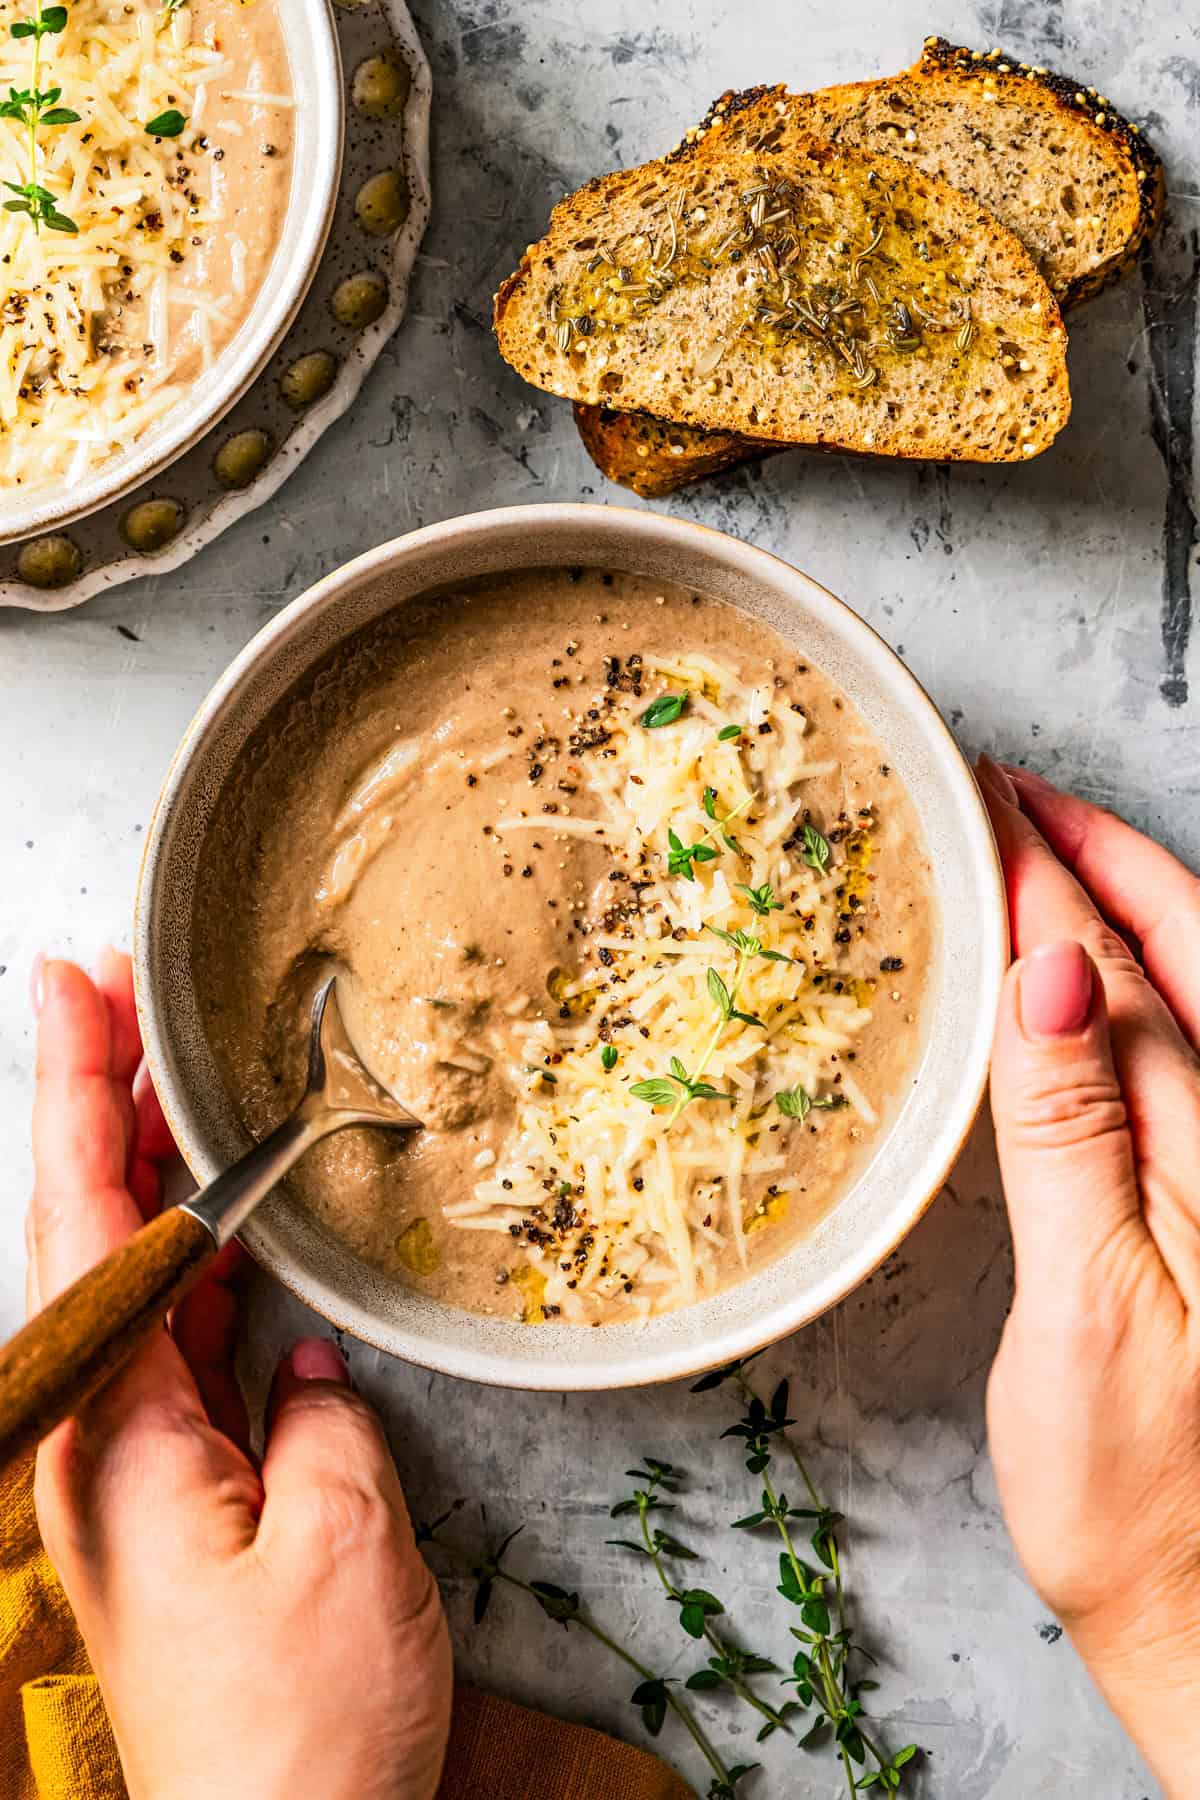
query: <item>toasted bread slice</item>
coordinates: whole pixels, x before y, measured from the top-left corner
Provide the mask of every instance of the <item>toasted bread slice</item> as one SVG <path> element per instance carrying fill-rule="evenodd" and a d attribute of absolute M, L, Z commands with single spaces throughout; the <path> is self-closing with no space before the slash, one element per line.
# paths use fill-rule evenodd
<path fill-rule="evenodd" d="M 495 326 L 501 353 L 531 384 L 574 400 L 649 412 L 674 421 L 778 443 L 809 443 L 894 456 L 983 461 L 1016 461 L 1044 451 L 1070 415 L 1065 332 L 1057 305 L 1022 244 L 980 205 L 947 182 L 890 156 L 813 144 L 760 155 L 702 155 L 650 164 L 593 181 L 556 207 L 546 235 L 496 295 Z"/>
<path fill-rule="evenodd" d="M 670 424 L 645 412 L 621 413 L 604 406 L 574 403 L 574 417 L 579 434 L 593 461 L 606 477 L 648 498 L 662 497 L 685 485 L 786 447 L 760 443 L 738 434 Z"/>
<path fill-rule="evenodd" d="M 796 143 L 821 136 L 843 145 L 878 146 L 970 191 L 1026 243 L 1063 308 L 1076 304 L 1118 277 L 1159 222 L 1165 197 L 1161 163 L 1137 127 L 1113 111 L 1107 98 L 1067 77 L 1021 63 L 998 49 L 984 55 L 931 37 L 914 67 L 894 78 L 842 85 L 805 95 L 790 95 L 781 86 L 724 94 L 672 155 L 677 161 L 747 150 L 768 158 Z M 645 494 L 658 495 L 762 453 L 758 446 L 723 437 L 718 449 L 696 428 L 610 414 L 604 418 L 580 405 L 575 416 L 585 446 L 604 474 Z"/>

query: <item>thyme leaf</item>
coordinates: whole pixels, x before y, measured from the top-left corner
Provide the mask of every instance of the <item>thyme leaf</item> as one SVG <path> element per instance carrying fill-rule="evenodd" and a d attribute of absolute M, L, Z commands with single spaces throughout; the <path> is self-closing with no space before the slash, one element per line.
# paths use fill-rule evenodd
<path fill-rule="evenodd" d="M 678 720 L 686 707 L 689 697 L 689 690 L 661 695 L 650 704 L 640 716 L 639 723 L 646 729 L 661 728 Z"/>
<path fill-rule="evenodd" d="M 144 129 L 147 134 L 160 138 L 174 138 L 181 134 L 187 123 L 185 116 L 177 109 L 169 108 L 157 115 L 145 124 Z"/>
<path fill-rule="evenodd" d="M 805 822 L 803 828 L 804 847 L 802 853 L 802 859 L 805 864 L 821 874 L 825 874 L 831 859 L 831 846 L 823 834 L 809 823 Z"/>
<path fill-rule="evenodd" d="M 779 1111 L 786 1117 L 803 1122 L 812 1110 L 836 1110 L 847 1104 L 845 1096 L 839 1093 L 833 1093 L 820 1097 L 811 1096 L 802 1086 L 798 1085 L 792 1089 L 776 1092 L 775 1101 Z"/>
<path fill-rule="evenodd" d="M 685 845 L 673 829 L 668 829 L 668 872 L 672 875 L 678 875 L 689 881 L 695 881 L 694 865 L 714 861 L 720 853 L 711 846 L 700 842 L 689 847 Z"/>
<path fill-rule="evenodd" d="M 754 913 L 759 916 L 768 916 L 773 910 L 783 910 L 783 902 L 775 898 L 772 888 L 769 882 L 753 888 L 741 883 L 735 884 L 739 890 L 746 895 Z"/>

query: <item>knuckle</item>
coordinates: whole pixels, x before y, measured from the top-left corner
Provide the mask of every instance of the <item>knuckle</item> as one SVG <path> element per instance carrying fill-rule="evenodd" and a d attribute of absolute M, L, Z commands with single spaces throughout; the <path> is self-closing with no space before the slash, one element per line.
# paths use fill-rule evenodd
<path fill-rule="evenodd" d="M 1127 1110 L 1115 1076 L 1093 1069 L 1068 1066 L 1044 1071 L 1018 1085 L 1013 1098 L 1009 1129 L 1028 1147 L 1061 1149 L 1121 1135 L 1127 1127 Z"/>
<path fill-rule="evenodd" d="M 1123 938 L 1099 916 L 1087 921 L 1079 939 L 1093 961 L 1105 972 L 1111 974 L 1130 973 L 1142 977 L 1141 966 Z"/>
<path fill-rule="evenodd" d="M 352 1555 L 373 1556 L 382 1548 L 391 1546 L 395 1538 L 395 1520 L 384 1498 L 370 1481 L 347 1471 L 327 1478 L 312 1491 L 308 1525 L 325 1549 L 340 1558 Z"/>

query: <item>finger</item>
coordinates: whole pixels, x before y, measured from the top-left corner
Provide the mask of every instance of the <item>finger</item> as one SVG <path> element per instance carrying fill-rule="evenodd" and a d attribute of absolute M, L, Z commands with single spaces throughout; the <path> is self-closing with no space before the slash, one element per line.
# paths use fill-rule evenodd
<path fill-rule="evenodd" d="M 1083 945 L 1096 966 L 1103 987 L 1116 1074 L 1127 1104 L 1145 1222 L 1161 1253 L 1191 1303 L 1200 1305 L 1200 1199 L 1187 1173 L 1200 1161 L 1200 1096 L 1195 1055 L 1185 1041 L 1171 1013 L 1121 939 L 1099 915 L 1089 897 L 1015 804 L 1015 791 L 1002 772 L 983 765 L 979 772 L 1002 856 L 1017 952 L 1026 958 L 1040 946 L 1070 938 Z"/>
<path fill-rule="evenodd" d="M 37 1072 L 34 1114 L 35 1190 L 28 1223 L 34 1272 L 32 1295 L 44 1306 L 119 1245 L 142 1223 L 138 1209 L 124 1182 L 133 1124 L 133 1106 L 128 1084 L 114 1075 L 114 1056 L 127 1068 L 132 1050 L 120 1044 L 108 996 L 74 964 L 48 960 L 40 969 Z M 39 1466 L 43 1489 L 51 1482 L 66 1494 L 82 1465 L 103 1459 L 114 1442 L 139 1430 L 178 1435 L 178 1423 L 207 1424 L 196 1385 L 166 1332 L 157 1330 L 127 1366 L 70 1422 L 45 1441 Z M 135 1480 L 140 1457 L 109 1459 L 111 1468 Z"/>
<path fill-rule="evenodd" d="M 31 1245 L 40 1300 L 45 1304 L 128 1236 L 141 1220 L 124 1182 L 132 1121 L 132 1102 L 112 1072 L 113 1032 L 107 999 L 80 969 L 64 961 L 46 961 L 41 970 L 36 1084 L 33 1125 L 35 1185 L 31 1214 Z"/>
<path fill-rule="evenodd" d="M 417 1553 L 399 1478 L 377 1415 L 351 1390 L 348 1370 L 336 1347 L 328 1340 L 314 1339 L 299 1343 L 277 1371 L 268 1408 L 267 1440 L 262 1470 L 265 1498 L 259 1542 L 265 1556 L 294 1554 L 328 1556 L 352 1545 L 366 1532 L 382 1527 L 398 1534 L 401 1546 L 412 1550 L 414 1597 L 424 1593 L 423 1561 Z"/>
<path fill-rule="evenodd" d="M 1083 1272 L 1108 1259 L 1113 1249 L 1147 1242 L 1132 1141 L 1113 1057 L 1103 988 L 1091 959 L 1076 941 L 1038 946 L 1008 973 L 998 1021 L 991 1078 L 992 1109 L 1017 1261 L 1018 1284 L 1051 1290 L 1058 1284 L 1073 1285 Z"/>
<path fill-rule="evenodd" d="M 1023 807 L 1057 855 L 1076 875 L 1108 917 L 1139 940 L 1147 972 L 1194 1046 L 1200 1043 L 1200 880 L 1169 852 L 1114 815 L 1060 790 L 1029 770 L 1009 769 Z"/>
<path fill-rule="evenodd" d="M 96 988 L 104 997 L 108 1007 L 110 1024 L 110 1058 L 112 1078 L 125 1085 L 131 1084 L 142 1057 L 141 1037 L 135 1005 L 131 961 L 129 957 L 110 947 L 101 952 L 93 978 Z"/>
<path fill-rule="evenodd" d="M 172 1133 L 163 1113 L 147 1067 L 144 1062 L 138 1069 L 133 1082 L 133 1090 L 135 1109 L 135 1140 L 138 1153 L 151 1161 L 160 1163 L 170 1161 L 177 1157 L 178 1151 Z"/>
<path fill-rule="evenodd" d="M 249 1456 L 250 1440 L 248 1413 L 235 1371 L 239 1308 L 234 1264 L 226 1264 L 225 1279 L 210 1276 L 177 1308 L 172 1321 L 172 1335 L 196 1382 L 210 1422 Z"/>

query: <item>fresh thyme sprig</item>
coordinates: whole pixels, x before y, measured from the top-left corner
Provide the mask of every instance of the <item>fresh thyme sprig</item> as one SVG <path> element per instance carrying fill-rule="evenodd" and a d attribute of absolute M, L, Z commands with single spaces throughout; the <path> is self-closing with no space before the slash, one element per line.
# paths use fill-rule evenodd
<path fill-rule="evenodd" d="M 8 100 L 0 104 L 0 116 L 17 119 L 27 130 L 28 175 L 24 183 L 4 182 L 4 188 L 17 197 L 3 203 L 4 211 L 27 214 L 37 234 L 44 223 L 48 229 L 75 236 L 78 225 L 58 208 L 56 196 L 39 182 L 38 131 L 40 126 L 58 126 L 79 121 L 80 115 L 69 108 L 56 105 L 62 94 L 61 86 L 40 91 L 42 37 L 61 34 L 67 24 L 68 12 L 66 6 L 43 7 L 42 0 L 34 0 L 34 17 L 11 24 L 10 33 L 15 40 L 32 40 L 32 62 L 29 88 L 21 90 L 10 87 Z"/>
<path fill-rule="evenodd" d="M 574 1626 L 583 1630 L 625 1664 L 639 1678 L 630 1698 L 641 1714 L 644 1727 L 652 1737 L 660 1734 L 669 1710 L 686 1729 L 713 1773 L 706 1800 L 736 1800 L 736 1785 L 749 1770 L 748 1764 L 728 1768 L 673 1680 L 655 1673 L 589 1615 L 577 1595 L 554 1583 L 538 1579 L 525 1580 L 504 1567 L 503 1558 L 524 1527 L 509 1533 L 496 1550 L 477 1555 L 442 1533 L 464 1503 L 459 1502 L 431 1524 L 416 1524 L 415 1533 L 418 1544 L 434 1544 L 474 1578 L 476 1585 L 472 1614 L 477 1625 L 484 1620 L 498 1582 L 520 1591 L 534 1599 L 545 1616 L 565 1629 Z"/>
<path fill-rule="evenodd" d="M 661 1459 L 646 1457 L 644 1467 L 626 1471 L 630 1478 L 642 1484 L 611 1508 L 612 1518 L 637 1513 L 641 1536 L 640 1541 L 620 1539 L 607 1542 L 650 1561 L 668 1599 L 679 1607 L 679 1624 L 691 1638 L 706 1641 L 712 1653 L 706 1666 L 694 1672 L 685 1684 L 691 1691 L 707 1691 L 727 1686 L 765 1721 L 757 1736 L 760 1743 L 778 1729 L 787 1729 L 787 1716 L 800 1708 L 790 1700 L 781 1708 L 774 1708 L 750 1687 L 750 1678 L 758 1674 L 776 1674 L 779 1669 L 770 1659 L 727 1642 L 712 1621 L 726 1612 L 722 1602 L 708 1590 L 692 1586 L 680 1588 L 665 1567 L 667 1560 L 697 1561 L 697 1553 L 672 1533 L 651 1525 L 650 1514 L 656 1511 L 675 1511 L 675 1502 L 661 1499 L 661 1493 L 677 1493 L 683 1472 Z"/>
<path fill-rule="evenodd" d="M 693 1387 L 692 1392 L 712 1391 L 733 1379 L 747 1404 L 742 1418 L 721 1436 L 741 1438 L 748 1472 L 762 1478 L 761 1508 L 734 1523 L 741 1530 L 772 1526 L 781 1540 L 779 1594 L 799 1611 L 800 1625 L 789 1628 L 800 1645 L 788 1679 L 802 1708 L 816 1707 L 816 1718 L 799 1743 L 807 1748 L 832 1731 L 850 1797 L 874 1786 L 892 1794 L 900 1790 L 906 1769 L 918 1752 L 910 1743 L 891 1756 L 866 1730 L 861 1696 L 877 1684 L 853 1673 L 858 1659 L 874 1662 L 848 1629 L 838 1532 L 843 1516 L 824 1504 L 788 1431 L 794 1421 L 788 1417 L 789 1383 L 780 1381 L 767 1404 L 759 1397 L 746 1373 L 753 1356 L 705 1375 Z M 809 1504 L 797 1507 L 776 1487 L 772 1472 L 773 1440 L 781 1439 L 802 1482 Z M 810 1545 L 820 1567 L 811 1567 L 798 1553 L 790 1522 L 800 1518 L 812 1524 Z M 865 1768 L 869 1756 L 875 1767 Z"/>
<path fill-rule="evenodd" d="M 668 871 L 670 875 L 678 875 L 689 881 L 695 881 L 694 862 L 704 863 L 715 860 L 719 854 L 718 850 L 702 841 L 686 848 L 675 831 L 668 828 Z"/>
<path fill-rule="evenodd" d="M 629 1088 L 630 1095 L 654 1107 L 670 1104 L 674 1109 L 667 1123 L 667 1129 L 689 1101 L 700 1099 L 716 1099 L 735 1104 L 735 1097 L 702 1080 L 702 1069 L 692 1078 L 679 1058 L 672 1057 L 669 1066 L 670 1072 L 667 1077 L 647 1079 L 634 1084 Z"/>
<path fill-rule="evenodd" d="M 737 959 L 732 979 L 728 984 L 717 969 L 709 967 L 706 976 L 708 991 L 718 1011 L 717 1023 L 702 1053 L 694 1074 L 690 1075 L 678 1057 L 671 1057 L 669 1076 L 648 1079 L 633 1084 L 628 1091 L 632 1096 L 654 1107 L 667 1106 L 672 1108 L 663 1130 L 669 1130 L 685 1107 L 695 1099 L 716 1099 L 735 1104 L 737 1097 L 714 1087 L 703 1078 L 727 1024 L 732 1020 L 765 1029 L 762 1019 L 738 1008 L 736 1001 L 750 961 L 757 957 L 787 963 L 795 959 L 765 946 L 757 936 L 740 930 L 732 932 L 708 924 L 707 929 L 735 950 Z M 769 885 L 753 891 L 760 896 L 770 894 Z M 763 901 L 764 911 L 774 910 Z"/>
<path fill-rule="evenodd" d="M 706 816 L 713 821 L 715 830 L 706 830 L 705 836 L 712 840 L 718 835 L 726 848 L 736 855 L 743 856 L 742 848 L 728 830 L 729 824 L 743 813 L 753 804 L 756 797 L 753 792 L 749 793 L 742 802 L 719 818 L 716 810 L 717 790 L 707 785 L 702 794 L 702 803 Z"/>
<path fill-rule="evenodd" d="M 775 897 L 770 883 L 764 883 L 754 888 L 738 882 L 737 889 L 745 894 L 754 913 L 759 916 L 768 917 L 773 910 L 784 910 L 784 903 Z"/>

